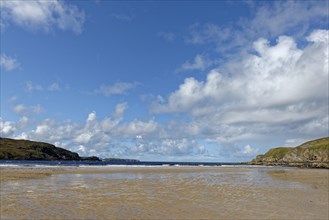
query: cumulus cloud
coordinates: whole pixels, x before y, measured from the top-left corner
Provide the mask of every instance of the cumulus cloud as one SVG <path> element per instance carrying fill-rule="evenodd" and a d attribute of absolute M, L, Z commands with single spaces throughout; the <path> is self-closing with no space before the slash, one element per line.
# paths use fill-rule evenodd
<path fill-rule="evenodd" d="M 179 86 L 179 89 L 170 95 L 166 104 L 160 104 L 153 107 L 153 111 L 158 113 L 165 112 L 189 112 L 195 115 L 203 113 L 203 104 L 207 104 L 208 109 L 217 111 L 219 106 L 223 110 L 227 109 L 232 110 L 232 107 L 259 108 L 257 109 L 275 107 L 284 105 L 288 106 L 312 100 L 323 100 L 327 98 L 328 84 L 328 31 L 314 31 L 307 39 L 313 39 L 304 49 L 298 49 L 293 38 L 286 36 L 278 37 L 276 45 L 270 45 L 268 41 L 262 38 L 254 42 L 254 49 L 258 54 L 250 54 L 244 57 L 239 62 L 229 63 L 221 70 L 226 71 L 231 71 L 233 65 L 236 72 L 222 73 L 220 69 L 214 69 L 209 73 L 205 82 L 196 80 L 192 77 L 185 79 L 184 83 Z M 290 111 L 298 111 L 298 106 L 291 106 Z M 313 37 L 316 34 L 320 36 Z"/>
<path fill-rule="evenodd" d="M 96 120 L 96 112 L 94 111 L 90 113 L 89 112 L 86 122 L 88 123 L 92 122 Z"/>
<path fill-rule="evenodd" d="M 130 138 L 134 139 L 136 134 L 148 134 L 154 131 L 155 122 L 151 121 L 147 121 L 145 122 L 137 120 L 129 123 L 123 123 L 123 114 L 127 107 L 127 103 L 119 103 L 115 108 L 113 114 L 113 118 L 108 117 L 99 120 L 95 111 L 91 112 L 87 115 L 85 123 L 81 124 L 74 123 L 70 121 L 58 121 L 51 119 L 46 119 L 40 122 L 34 121 L 30 121 L 25 115 L 17 122 L 13 122 L 1 120 L 1 135 L 5 137 L 9 137 L 29 139 L 50 142 L 72 150 L 76 150 L 87 155 L 92 151 L 98 155 L 111 154 L 111 149 L 106 149 L 112 146 L 116 138 Z M 30 107 L 20 104 L 15 107 L 18 114 L 26 114 Z M 112 147 L 117 154 L 119 149 Z M 27 124 L 29 125 L 28 130 L 25 130 Z"/>
<path fill-rule="evenodd" d="M 123 134 L 128 137 L 134 137 L 137 135 L 146 135 L 152 133 L 153 133 L 157 130 L 158 126 L 158 123 L 153 120 L 145 121 L 138 120 L 134 120 L 130 122 L 117 128 L 118 129 L 116 132 Z"/>
<path fill-rule="evenodd" d="M 170 94 L 166 102 L 153 104 L 150 109 L 154 113 L 188 113 L 191 117 L 191 122 L 184 125 L 185 135 L 191 134 L 221 143 L 260 139 L 272 135 L 284 135 L 286 129 L 291 136 L 310 135 L 326 135 L 328 130 L 328 34 L 328 30 L 314 30 L 306 39 L 309 43 L 304 47 L 299 49 L 293 37 L 283 36 L 278 37 L 276 43 L 272 45 L 266 38 L 260 38 L 253 43 L 253 51 L 249 54 L 241 56 L 239 60 L 229 62 L 222 66 L 209 72 L 205 81 L 199 81 L 192 77 L 186 78 L 176 91 Z"/>
<path fill-rule="evenodd" d="M 16 129 L 15 123 L 10 121 L 4 121 L 0 116 L 0 132 L 1 136 L 7 137 L 5 136 L 11 136 L 15 133 Z"/>
<path fill-rule="evenodd" d="M 93 135 L 91 132 L 85 132 L 80 134 L 73 140 L 76 142 L 80 144 L 88 144 L 86 143 L 90 142 L 91 139 Z"/>
<path fill-rule="evenodd" d="M 249 145 L 247 145 L 243 148 L 241 153 L 244 155 L 250 156 L 254 156 L 253 157 L 257 155 L 258 153 L 258 149 L 254 148 L 248 144 Z"/>
<path fill-rule="evenodd" d="M 151 154 L 156 155 L 172 155 L 176 156 L 201 155 L 205 153 L 206 151 L 204 146 L 199 144 L 197 141 L 184 138 L 180 139 L 170 139 L 172 138 L 160 139 L 146 140 L 141 136 L 136 137 L 136 145 L 130 149 L 131 153 L 139 155 Z"/>
<path fill-rule="evenodd" d="M 1 1 L 1 26 L 5 27 L 12 23 L 14 24 L 30 30 L 37 30 L 41 29 L 47 32 L 52 30 L 55 28 L 65 31 L 68 30 L 74 31 L 76 33 L 81 33 L 85 17 L 84 12 L 78 9 L 78 7 L 72 4 L 65 3 L 64 1 L 50 0 L 46 1 L 38 0 L 24 1 L 15 0 L 11 1 Z"/>
<path fill-rule="evenodd" d="M 125 95 L 130 91 L 134 89 L 138 86 L 139 86 L 139 83 L 135 82 L 118 82 L 111 85 L 103 85 L 101 86 L 97 89 L 95 91 L 96 94 L 101 94 L 105 96 L 120 95 Z"/>
<path fill-rule="evenodd" d="M 10 72 L 8 71 L 12 71 L 18 68 L 20 65 L 16 59 L 9 56 L 3 53 L 0 56 L 0 65 L 1 69 L 5 69 L 3 70 Z"/>
<path fill-rule="evenodd" d="M 17 122 L 0 120 L 1 126 L 1 137 L 8 137 L 49 142 L 68 149 L 78 152 L 82 155 L 96 155 L 102 157 L 121 156 L 128 157 L 137 157 L 143 155 L 173 156 L 192 155 L 204 155 L 206 151 L 205 147 L 193 139 L 181 137 L 174 137 L 170 135 L 159 135 L 160 132 L 167 132 L 162 129 L 158 123 L 152 119 L 144 121 L 135 119 L 126 123 L 123 119 L 124 112 L 127 108 L 127 103 L 120 103 L 113 109 L 113 117 L 107 117 L 99 119 L 95 111 L 89 112 L 84 123 L 76 123 L 69 121 L 57 121 L 49 118 L 41 121 L 30 120 L 25 115 Z"/>

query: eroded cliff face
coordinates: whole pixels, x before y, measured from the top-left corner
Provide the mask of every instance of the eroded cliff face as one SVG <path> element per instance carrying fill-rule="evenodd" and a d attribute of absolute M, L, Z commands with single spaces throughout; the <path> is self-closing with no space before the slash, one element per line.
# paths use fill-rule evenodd
<path fill-rule="evenodd" d="M 293 166 L 304 167 L 325 168 L 329 168 L 329 136 L 324 138 L 318 139 L 307 142 L 299 146 L 295 147 L 283 147 L 270 149 L 268 152 L 263 155 L 259 155 L 251 162 L 248 164 L 265 165 L 278 165 Z"/>
<path fill-rule="evenodd" d="M 289 152 L 283 157 L 283 161 L 288 162 L 294 162 L 292 161 L 301 162 L 305 162 L 303 161 L 312 162 L 329 162 L 328 155 L 328 148 L 326 149 L 315 149 L 317 150 L 311 149 L 306 149 L 294 149 Z"/>

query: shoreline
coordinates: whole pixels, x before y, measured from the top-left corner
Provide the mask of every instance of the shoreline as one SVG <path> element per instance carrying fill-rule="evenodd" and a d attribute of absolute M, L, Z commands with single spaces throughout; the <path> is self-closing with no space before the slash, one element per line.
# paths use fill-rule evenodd
<path fill-rule="evenodd" d="M 329 171 L 325 168 L 304 168 L 296 167 L 274 166 L 253 165 L 229 166 L 149 166 L 115 166 L 117 165 L 111 166 L 26 166 L 16 165 L 14 166 L 10 165 L 8 166 L 0 165 L 0 182 L 4 182 L 13 180 L 17 181 L 26 179 L 43 178 L 55 175 L 62 175 L 75 174 L 79 175 L 90 174 L 100 175 L 115 174 L 171 174 L 194 173 L 207 173 L 211 172 L 218 173 L 216 172 L 229 173 L 247 173 L 257 169 L 261 169 L 273 178 L 278 180 L 303 182 L 313 184 L 322 183 L 320 184 L 326 183 L 329 189 Z M 321 176 L 321 180 L 319 182 L 319 176 Z"/>
<path fill-rule="evenodd" d="M 273 167 L 164 167 L 69 167 L 65 166 L 51 167 L 26 167 L 22 166 L 2 167 L 0 168 L 1 192 L 1 208 L 0 217 L 4 219 L 124 219 L 328 219 L 328 194 L 329 174 L 327 169 L 308 169 Z"/>
<path fill-rule="evenodd" d="M 244 164 L 252 166 L 259 166 L 257 165 L 264 166 L 273 166 L 290 167 L 302 168 L 317 169 L 329 169 L 329 162 L 291 162 L 287 163 L 277 162 L 246 162 L 248 163 L 244 163 Z"/>
<path fill-rule="evenodd" d="M 66 174 L 105 174 L 128 173 L 139 173 L 143 174 L 162 173 L 182 173 L 205 172 L 248 172 L 247 168 L 239 167 L 213 167 L 185 166 L 128 166 L 85 166 L 81 167 L 77 166 L 21 166 L 0 166 L 0 176 L 2 181 L 12 180 L 27 179 L 36 177 L 45 177 L 53 175 Z"/>

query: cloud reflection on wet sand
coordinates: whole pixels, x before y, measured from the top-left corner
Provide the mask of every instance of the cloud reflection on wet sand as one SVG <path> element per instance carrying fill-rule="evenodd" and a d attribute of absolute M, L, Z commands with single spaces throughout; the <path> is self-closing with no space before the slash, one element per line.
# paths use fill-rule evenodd
<path fill-rule="evenodd" d="M 251 219 L 328 219 L 328 170 L 318 170 L 254 168 L 228 168 L 216 167 L 212 168 L 204 167 L 189 168 L 169 167 L 153 168 L 51 168 L 47 169 L 15 168 L 1 168 L 1 218 L 5 219 L 9 218 L 50 219 L 56 218 L 85 219 L 149 219 Z"/>

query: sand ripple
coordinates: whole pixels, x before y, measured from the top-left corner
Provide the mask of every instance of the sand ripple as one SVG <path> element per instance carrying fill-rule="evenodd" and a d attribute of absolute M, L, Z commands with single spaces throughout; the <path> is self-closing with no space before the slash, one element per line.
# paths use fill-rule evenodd
<path fill-rule="evenodd" d="M 280 169 L 270 170 L 266 168 L 250 168 L 246 169 L 234 168 L 169 168 L 135 169 L 131 168 L 119 169 L 76 169 L 54 169 L 31 169 L 1 170 L 1 219 L 106 219 L 328 219 L 328 170 L 320 170 Z M 29 173 L 30 179 L 23 174 Z"/>

